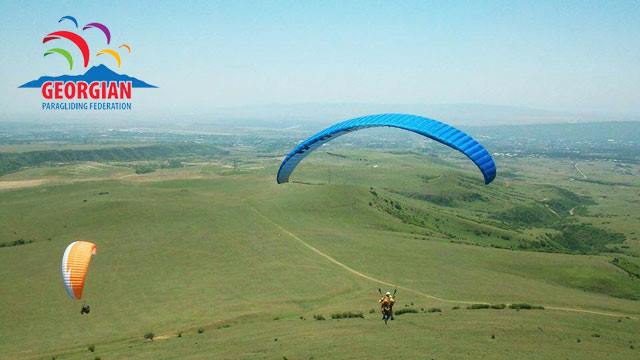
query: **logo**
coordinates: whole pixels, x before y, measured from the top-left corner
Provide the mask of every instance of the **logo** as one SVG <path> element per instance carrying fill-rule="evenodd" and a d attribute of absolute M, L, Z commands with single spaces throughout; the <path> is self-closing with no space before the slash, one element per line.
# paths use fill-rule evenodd
<path fill-rule="evenodd" d="M 78 20 L 71 16 L 63 16 L 57 23 L 71 27 L 72 31 L 60 30 L 49 33 L 42 39 L 42 43 L 48 45 L 42 57 L 57 56 L 65 59 L 70 71 L 80 67 L 87 70 L 82 75 L 43 76 L 22 85 L 18 88 L 39 88 L 42 98 L 42 110 L 47 111 L 70 110 L 131 110 L 132 105 L 131 101 L 133 88 L 157 88 L 155 86 L 133 77 L 123 74 L 116 73 L 103 63 L 89 67 L 92 61 L 106 61 L 112 66 L 120 67 L 124 57 L 127 61 L 132 53 L 132 47 L 127 43 L 122 43 L 116 47 L 112 45 L 112 35 L 110 30 L 106 25 L 96 22 L 87 23 L 79 30 Z M 88 43 L 82 35 L 88 31 L 100 32 L 103 36 L 106 44 L 99 45 L 92 59 L 93 52 Z"/>

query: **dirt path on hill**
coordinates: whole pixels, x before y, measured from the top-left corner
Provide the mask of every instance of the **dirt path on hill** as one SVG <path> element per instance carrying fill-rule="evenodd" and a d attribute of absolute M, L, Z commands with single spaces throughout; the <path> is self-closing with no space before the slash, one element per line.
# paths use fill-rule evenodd
<path fill-rule="evenodd" d="M 45 179 L 36 179 L 34 180 L 16 180 L 4 181 L 0 181 L 0 190 L 16 189 L 30 187 L 38 186 L 44 184 L 49 181 Z"/>
<path fill-rule="evenodd" d="M 249 206 L 255 213 L 278 229 L 310 250 L 334 264 L 344 269 L 350 273 L 357 276 L 373 282 L 393 288 L 395 288 L 424 297 L 441 302 L 459 304 L 486 304 L 485 302 L 479 301 L 460 300 L 452 299 L 447 299 L 439 297 L 417 290 L 413 289 L 376 278 L 356 270 L 341 262 L 311 245 L 295 234 L 277 223 L 257 210 L 254 206 Z M 624 313 L 608 312 L 577 308 L 563 307 L 548 305 L 543 305 L 546 310 L 592 314 L 613 317 L 627 317 L 637 319 L 632 315 Z"/>

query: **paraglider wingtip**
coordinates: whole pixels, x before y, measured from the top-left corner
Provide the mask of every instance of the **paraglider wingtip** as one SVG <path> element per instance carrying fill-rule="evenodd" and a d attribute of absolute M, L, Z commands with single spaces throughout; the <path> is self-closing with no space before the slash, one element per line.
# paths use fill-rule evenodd
<path fill-rule="evenodd" d="M 490 177 L 485 179 L 485 185 L 488 185 L 494 181 L 496 177 L 496 174 L 494 174 Z"/>

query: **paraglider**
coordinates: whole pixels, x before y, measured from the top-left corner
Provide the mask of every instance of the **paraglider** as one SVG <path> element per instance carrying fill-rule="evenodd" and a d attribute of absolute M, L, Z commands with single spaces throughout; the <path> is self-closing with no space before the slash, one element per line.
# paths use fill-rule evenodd
<path fill-rule="evenodd" d="M 395 296 L 397 291 L 397 288 L 392 294 L 388 291 L 384 294 L 382 298 L 378 301 L 382 315 L 382 321 L 383 319 L 386 325 L 389 320 L 394 320 L 393 311 L 393 307 L 396 302 Z M 378 292 L 382 295 L 382 292 L 380 288 L 378 288 Z"/>
<path fill-rule="evenodd" d="M 87 241 L 75 241 L 67 246 L 64 252 L 62 260 L 61 269 L 64 287 L 68 295 L 71 299 L 78 300 L 82 299 L 83 292 L 89 266 L 92 256 L 96 254 L 97 249 L 95 244 Z M 88 313 L 90 309 L 85 303 L 80 314 Z"/>
<path fill-rule="evenodd" d="M 121 58 L 118 52 L 114 50 L 110 49 L 102 49 L 95 55 L 99 56 L 104 54 L 108 54 L 112 56 L 116 60 L 117 66 L 118 67 L 122 66 L 121 65 Z"/>
<path fill-rule="evenodd" d="M 117 48 L 123 48 L 123 47 L 127 49 L 129 54 L 130 52 L 131 54 L 131 47 L 127 44 L 122 44 Z"/>
<path fill-rule="evenodd" d="M 420 116 L 405 114 L 381 114 L 365 116 L 344 121 L 325 129 L 306 139 L 292 150 L 283 160 L 277 174 L 277 184 L 288 182 L 291 174 L 297 166 L 309 153 L 335 138 L 353 131 L 374 127 L 392 127 L 407 130 L 429 138 L 459 151 L 465 155 L 476 165 L 483 175 L 485 184 L 491 183 L 496 175 L 496 166 L 491 156 L 483 146 L 467 134 L 453 127 L 438 121 Z"/>
<path fill-rule="evenodd" d="M 73 59 L 70 53 L 66 50 L 59 48 L 54 48 L 47 50 L 44 54 L 44 56 L 48 56 L 48 55 L 56 53 L 62 55 L 67 61 L 69 65 L 69 69 L 72 70 L 73 68 Z"/>
<path fill-rule="evenodd" d="M 76 28 L 78 28 L 78 23 L 76 19 L 72 16 L 63 16 L 63 17 L 59 19 L 58 23 L 60 23 L 64 20 L 68 20 L 73 22 L 74 23 Z"/>
<path fill-rule="evenodd" d="M 107 42 L 107 44 L 110 44 L 111 35 L 109 29 L 104 25 L 100 23 L 89 23 L 83 27 L 83 31 L 88 29 L 91 28 L 96 28 L 102 31 L 104 34 L 106 38 Z"/>
<path fill-rule="evenodd" d="M 49 34 L 44 37 L 42 42 L 46 43 L 52 40 L 63 38 L 67 39 L 74 43 L 78 47 L 81 52 L 83 59 L 84 67 L 88 66 L 90 56 L 89 47 L 86 41 L 80 36 L 72 32 L 66 31 L 57 31 Z"/>

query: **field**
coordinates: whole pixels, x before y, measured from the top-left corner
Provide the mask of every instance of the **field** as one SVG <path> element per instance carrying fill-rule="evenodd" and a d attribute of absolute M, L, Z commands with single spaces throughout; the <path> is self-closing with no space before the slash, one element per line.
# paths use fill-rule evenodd
<path fill-rule="evenodd" d="M 16 168 L 0 177 L 0 357 L 11 359 L 118 359 L 197 358 L 236 359 L 446 359 L 469 358 L 500 359 L 637 359 L 640 355 L 640 168 L 636 163 L 619 163 L 604 159 L 578 160 L 564 158 L 495 156 L 500 169 L 497 182 L 485 187 L 476 169 L 461 156 L 430 150 L 357 149 L 342 139 L 306 159 L 294 173 L 292 184 L 276 185 L 275 176 L 282 151 L 259 146 L 215 144 L 221 150 L 204 157 L 202 146 L 189 151 L 176 147 L 119 153 L 134 157 L 50 162 Z M 91 267 L 84 298 L 93 311 L 84 317 L 79 314 L 81 303 L 69 300 L 62 286 L 58 265 L 65 246 L 77 238 L 95 242 L 99 249 Z M 399 290 L 397 310 L 412 309 L 385 326 L 377 311 L 378 288 Z M 13 145 L 6 157 L 30 151 L 46 151 L 47 146 L 30 144 L 25 150 Z M 64 151 L 109 151 L 109 146 L 64 146 Z M 495 309 L 468 309 L 474 304 L 506 304 Z M 331 316 L 345 312 L 362 313 L 362 317 L 335 319 Z M 510 309 L 511 304 L 531 304 L 545 309 Z M 128 139 L 126 148 L 135 148 L 135 141 Z"/>

